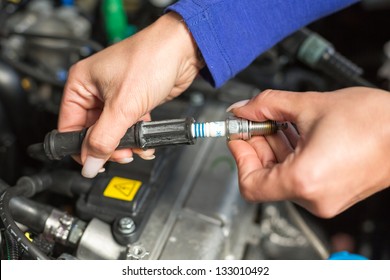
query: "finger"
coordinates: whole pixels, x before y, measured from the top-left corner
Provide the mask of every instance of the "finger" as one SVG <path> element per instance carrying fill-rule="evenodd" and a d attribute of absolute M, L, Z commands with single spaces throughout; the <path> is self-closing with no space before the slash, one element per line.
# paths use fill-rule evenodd
<path fill-rule="evenodd" d="M 282 164 L 275 164 L 272 168 L 264 167 L 259 159 L 256 150 L 248 143 L 241 140 L 228 142 L 228 145 L 236 161 L 238 171 L 240 190 L 243 197 L 248 200 L 257 202 L 282 200 L 291 198 L 291 194 L 289 188 L 288 189 L 290 176 L 288 173 L 288 166 L 285 165 L 291 165 L 291 161 L 286 161 Z"/>
<path fill-rule="evenodd" d="M 140 118 L 140 120 L 145 121 L 151 121 L 151 117 L 150 113 L 148 113 L 144 115 Z"/>
<path fill-rule="evenodd" d="M 146 160 L 150 160 L 155 158 L 154 154 L 155 150 L 153 149 L 144 150 L 140 148 L 134 148 L 130 149 L 122 148 L 124 149 L 116 150 L 114 151 L 109 159 L 111 161 L 123 164 L 131 163 L 134 159 L 132 154 L 137 154 L 142 158 Z M 141 117 L 139 121 L 150 121 L 151 117 L 149 113 Z"/>
<path fill-rule="evenodd" d="M 287 156 L 293 152 L 294 150 L 286 136 L 283 131 L 277 131 L 276 134 L 267 136 L 265 138 L 272 149 L 273 152 L 278 162 L 283 162 Z"/>
<path fill-rule="evenodd" d="M 155 158 L 154 153 L 154 149 L 145 150 L 141 149 L 134 148 L 132 149 L 128 148 L 130 149 L 123 148 L 125 149 L 116 150 L 113 152 L 108 160 L 119 163 L 124 164 L 130 163 L 134 160 L 133 155 L 134 153 L 139 154 L 140 157 L 146 160 L 151 160 Z M 139 121 L 150 121 L 151 119 L 150 114 L 148 113 L 141 117 Z M 95 171 L 97 168 L 99 167 L 95 167 Z"/>
<path fill-rule="evenodd" d="M 153 160 L 155 157 L 154 152 L 155 154 L 155 149 L 150 149 L 146 150 L 140 149 L 136 148 L 138 149 L 133 149 L 133 152 L 143 159 L 146 160 Z"/>
<path fill-rule="evenodd" d="M 82 171 L 82 175 L 88 178 L 92 178 L 96 176 L 98 172 L 103 166 L 105 162 L 109 159 L 118 145 L 121 139 L 125 134 L 128 128 L 132 125 L 130 120 L 129 120 L 119 112 L 115 110 L 110 110 L 109 106 L 106 106 L 103 111 L 98 120 L 88 131 L 84 141 L 83 140 L 81 158 L 84 163 Z"/>
<path fill-rule="evenodd" d="M 299 92 L 293 92 L 274 90 L 266 90 L 248 102 L 242 106 L 242 102 L 237 105 L 233 104 L 230 108 L 232 113 L 239 117 L 255 121 L 273 120 L 278 121 L 286 121 L 297 122 L 301 119 L 304 119 L 303 115 L 313 109 L 312 107 L 322 95 L 321 93 L 311 92 L 307 92 L 303 93 Z"/>
<path fill-rule="evenodd" d="M 300 136 L 297 130 L 292 123 L 288 122 L 288 124 L 287 129 L 283 130 L 284 135 L 286 136 L 291 145 L 291 147 L 295 149 L 295 148 L 297 145 L 300 138 Z"/>
<path fill-rule="evenodd" d="M 72 155 L 71 157 L 78 163 L 81 165 L 82 165 L 81 156 L 79 155 Z"/>
<path fill-rule="evenodd" d="M 125 164 L 129 163 L 133 161 L 133 153 L 132 149 L 121 149 L 113 152 L 113 153 L 109 159 L 111 161 L 123 164 Z"/>
<path fill-rule="evenodd" d="M 91 125 L 95 122 L 103 107 L 103 102 L 98 98 L 97 92 L 94 87 L 81 86 L 74 77 L 73 73 L 77 72 L 71 70 L 71 74 L 65 87 L 60 110 L 58 124 L 58 128 L 60 132 L 80 130 Z M 74 66 L 72 69 L 76 69 Z"/>
<path fill-rule="evenodd" d="M 246 141 L 253 147 L 263 167 L 271 167 L 278 162 L 269 144 L 265 138 L 266 137 L 260 136 L 256 136 Z"/>
<path fill-rule="evenodd" d="M 263 165 L 254 147 L 248 142 L 241 140 L 236 140 L 228 142 L 228 146 L 236 162 L 238 169 L 238 174 L 239 178 L 247 176 L 258 169 L 262 168 Z"/>

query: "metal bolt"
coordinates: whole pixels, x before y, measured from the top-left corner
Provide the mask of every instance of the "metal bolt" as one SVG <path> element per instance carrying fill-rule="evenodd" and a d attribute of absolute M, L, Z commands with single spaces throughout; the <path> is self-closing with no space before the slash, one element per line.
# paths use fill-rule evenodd
<path fill-rule="evenodd" d="M 65 214 L 65 215 L 59 218 L 59 221 L 62 225 L 67 226 L 71 226 L 73 222 L 74 218 Z"/>
<path fill-rule="evenodd" d="M 146 250 L 142 244 L 134 244 L 132 245 L 128 245 L 127 248 L 127 254 L 126 252 L 127 259 L 132 260 L 141 260 L 143 259 L 150 254 L 150 252 Z"/>
<path fill-rule="evenodd" d="M 235 140 L 239 139 L 246 140 L 251 138 L 249 122 L 248 120 L 237 118 L 231 117 L 233 118 L 228 118 L 226 121 L 226 132 L 227 130 L 226 136 L 228 140 Z"/>
<path fill-rule="evenodd" d="M 83 221 L 77 219 L 76 221 L 71 228 L 68 239 L 69 244 L 73 246 L 76 246 L 81 238 L 87 226 L 87 223 Z"/>
<path fill-rule="evenodd" d="M 123 234 L 130 234 L 134 232 L 136 228 L 134 221 L 129 217 L 124 217 L 120 219 L 118 223 L 119 227 L 118 226 L 119 231 Z"/>

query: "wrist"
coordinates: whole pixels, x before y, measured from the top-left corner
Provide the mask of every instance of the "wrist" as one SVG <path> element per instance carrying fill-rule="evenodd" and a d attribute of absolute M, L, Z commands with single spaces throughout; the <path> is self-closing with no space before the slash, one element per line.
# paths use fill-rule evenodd
<path fill-rule="evenodd" d="M 176 46 L 177 53 L 181 58 L 183 63 L 189 63 L 195 66 L 199 69 L 204 68 L 205 64 L 203 57 L 191 33 L 182 17 L 178 14 L 174 12 L 169 12 L 160 18 L 156 23 L 165 29 L 170 31 L 170 34 L 174 43 L 173 46 Z"/>

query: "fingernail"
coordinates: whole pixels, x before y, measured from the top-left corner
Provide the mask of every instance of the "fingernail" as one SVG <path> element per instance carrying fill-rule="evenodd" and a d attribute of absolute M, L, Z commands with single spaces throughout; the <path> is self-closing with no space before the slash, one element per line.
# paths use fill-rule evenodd
<path fill-rule="evenodd" d="M 156 151 L 153 149 L 147 149 L 149 150 L 144 150 L 139 153 L 138 152 L 139 157 L 140 157 L 145 160 L 153 160 L 155 157 L 154 152 Z"/>
<path fill-rule="evenodd" d="M 105 172 L 106 169 L 105 168 L 101 168 L 98 172 L 98 173 L 102 173 Z"/>
<path fill-rule="evenodd" d="M 87 156 L 87 157 L 81 172 L 84 177 L 89 178 L 94 178 L 99 172 L 102 169 L 105 162 L 105 160 L 103 159 L 96 158 L 91 156 Z"/>
<path fill-rule="evenodd" d="M 241 107 L 247 104 L 250 100 L 248 99 L 244 100 L 242 100 L 235 103 L 229 106 L 226 110 L 226 112 L 229 112 L 234 109 L 237 108 Z"/>
<path fill-rule="evenodd" d="M 139 155 L 142 159 L 147 160 L 151 160 L 155 159 L 155 155 L 145 155 L 141 154 Z"/>
<path fill-rule="evenodd" d="M 116 161 L 121 164 L 126 164 L 131 162 L 135 159 L 133 157 L 129 157 L 127 158 L 123 158 Z"/>

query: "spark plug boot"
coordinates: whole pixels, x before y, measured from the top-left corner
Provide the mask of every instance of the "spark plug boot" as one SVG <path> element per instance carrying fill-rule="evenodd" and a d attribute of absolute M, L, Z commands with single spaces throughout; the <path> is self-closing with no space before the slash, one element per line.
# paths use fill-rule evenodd
<path fill-rule="evenodd" d="M 120 142 L 117 149 L 128 148 L 140 148 L 144 149 L 160 147 L 169 145 L 186 144 L 194 144 L 196 139 L 193 138 L 191 134 L 191 125 L 195 122 L 194 119 L 189 117 L 184 119 L 173 119 L 169 120 L 145 122 L 141 121 L 129 128 Z M 43 149 L 48 159 L 53 160 L 59 160 L 66 156 L 71 155 L 80 154 L 82 143 L 86 135 L 87 129 L 80 130 L 82 131 L 63 132 L 61 133 L 56 130 L 49 132 L 45 137 L 43 145 Z M 31 146 L 30 151 L 34 150 Z"/>

